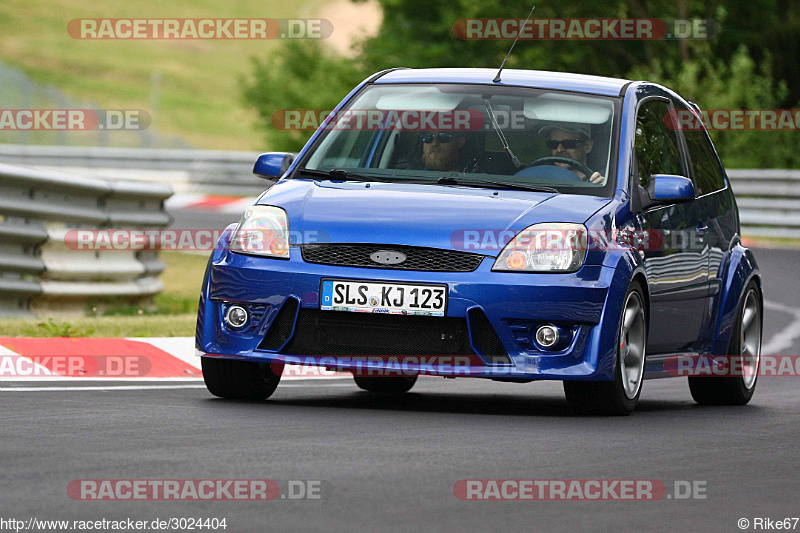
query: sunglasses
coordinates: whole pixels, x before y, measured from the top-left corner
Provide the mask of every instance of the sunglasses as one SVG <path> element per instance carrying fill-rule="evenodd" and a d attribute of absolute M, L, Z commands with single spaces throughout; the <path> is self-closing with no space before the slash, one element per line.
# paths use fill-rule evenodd
<path fill-rule="evenodd" d="M 577 148 L 586 141 L 579 139 L 565 139 L 563 140 L 547 140 L 546 143 L 547 148 L 551 150 L 556 150 L 559 145 L 563 145 L 564 149 L 569 150 Z"/>
<path fill-rule="evenodd" d="M 432 143 L 435 138 L 439 143 L 448 143 L 453 139 L 453 134 L 449 133 L 440 133 L 436 134 L 425 134 L 421 136 L 421 142 L 427 144 Z"/>

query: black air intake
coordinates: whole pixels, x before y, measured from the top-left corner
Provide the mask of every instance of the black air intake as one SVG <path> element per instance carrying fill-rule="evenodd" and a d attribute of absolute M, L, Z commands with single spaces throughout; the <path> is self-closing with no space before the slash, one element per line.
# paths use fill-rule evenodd
<path fill-rule="evenodd" d="M 257 348 L 261 350 L 277 351 L 282 347 L 291 336 L 297 314 L 299 302 L 295 297 L 289 297 L 284 303 L 271 325 L 264 338 Z"/>
<path fill-rule="evenodd" d="M 512 363 L 497 334 L 483 311 L 478 308 L 473 308 L 468 311 L 470 330 L 473 345 L 477 348 L 484 360 L 491 364 L 510 364 Z"/>
<path fill-rule="evenodd" d="M 295 335 L 282 352 L 295 355 L 342 356 L 356 356 L 385 355 L 389 356 L 476 355 L 469 346 L 466 320 L 462 318 L 398 315 L 329 311 L 322 311 L 314 309 L 300 309 Z"/>

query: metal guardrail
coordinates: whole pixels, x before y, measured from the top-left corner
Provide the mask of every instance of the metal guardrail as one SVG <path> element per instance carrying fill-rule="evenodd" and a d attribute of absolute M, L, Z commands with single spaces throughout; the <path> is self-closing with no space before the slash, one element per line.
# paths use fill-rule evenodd
<path fill-rule="evenodd" d="M 750 237 L 800 238 L 800 170 L 766 169 L 757 170 L 729 170 L 728 174 L 739 208 L 743 236 Z"/>
<path fill-rule="evenodd" d="M 156 149 L 48 146 L 0 144 L 0 162 L 30 166 L 43 169 L 65 171 L 83 176 L 162 183 L 169 184 L 177 193 L 200 193 L 236 196 L 254 196 L 259 194 L 271 184 L 252 175 L 252 171 L 259 152 L 208 150 Z"/>
<path fill-rule="evenodd" d="M 158 259 L 157 251 L 110 251 L 76 250 L 66 245 L 65 236 L 71 229 L 129 228 L 136 229 L 165 227 L 172 221 L 164 209 L 164 201 L 173 194 L 170 187 L 158 184 L 119 182 L 89 179 L 53 172 L 4 164 L 0 164 L 0 315 L 9 316 L 60 314 L 84 315 L 90 302 L 102 305 L 111 301 L 135 303 L 151 298 L 164 288 L 158 277 L 165 267 Z"/>

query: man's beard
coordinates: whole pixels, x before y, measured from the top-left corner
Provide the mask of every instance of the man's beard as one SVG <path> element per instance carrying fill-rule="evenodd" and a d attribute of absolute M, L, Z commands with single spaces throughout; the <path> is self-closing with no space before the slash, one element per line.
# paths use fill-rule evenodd
<path fill-rule="evenodd" d="M 444 153 L 435 153 L 423 154 L 422 161 L 425 167 L 430 170 L 439 171 L 445 171 L 456 170 L 458 166 L 456 158 L 446 158 Z"/>

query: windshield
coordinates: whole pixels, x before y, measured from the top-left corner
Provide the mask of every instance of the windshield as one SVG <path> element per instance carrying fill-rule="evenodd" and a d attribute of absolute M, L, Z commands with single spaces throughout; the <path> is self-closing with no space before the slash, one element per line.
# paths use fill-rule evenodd
<path fill-rule="evenodd" d="M 367 87 L 344 109 L 329 117 L 324 125 L 325 130 L 294 173 L 292 177 L 321 177 L 334 170 L 329 179 L 373 179 L 384 181 L 509 188 L 552 189 L 565 193 L 611 196 L 613 189 L 614 139 L 617 99 L 583 94 L 525 88 L 459 84 L 380 84 Z"/>

